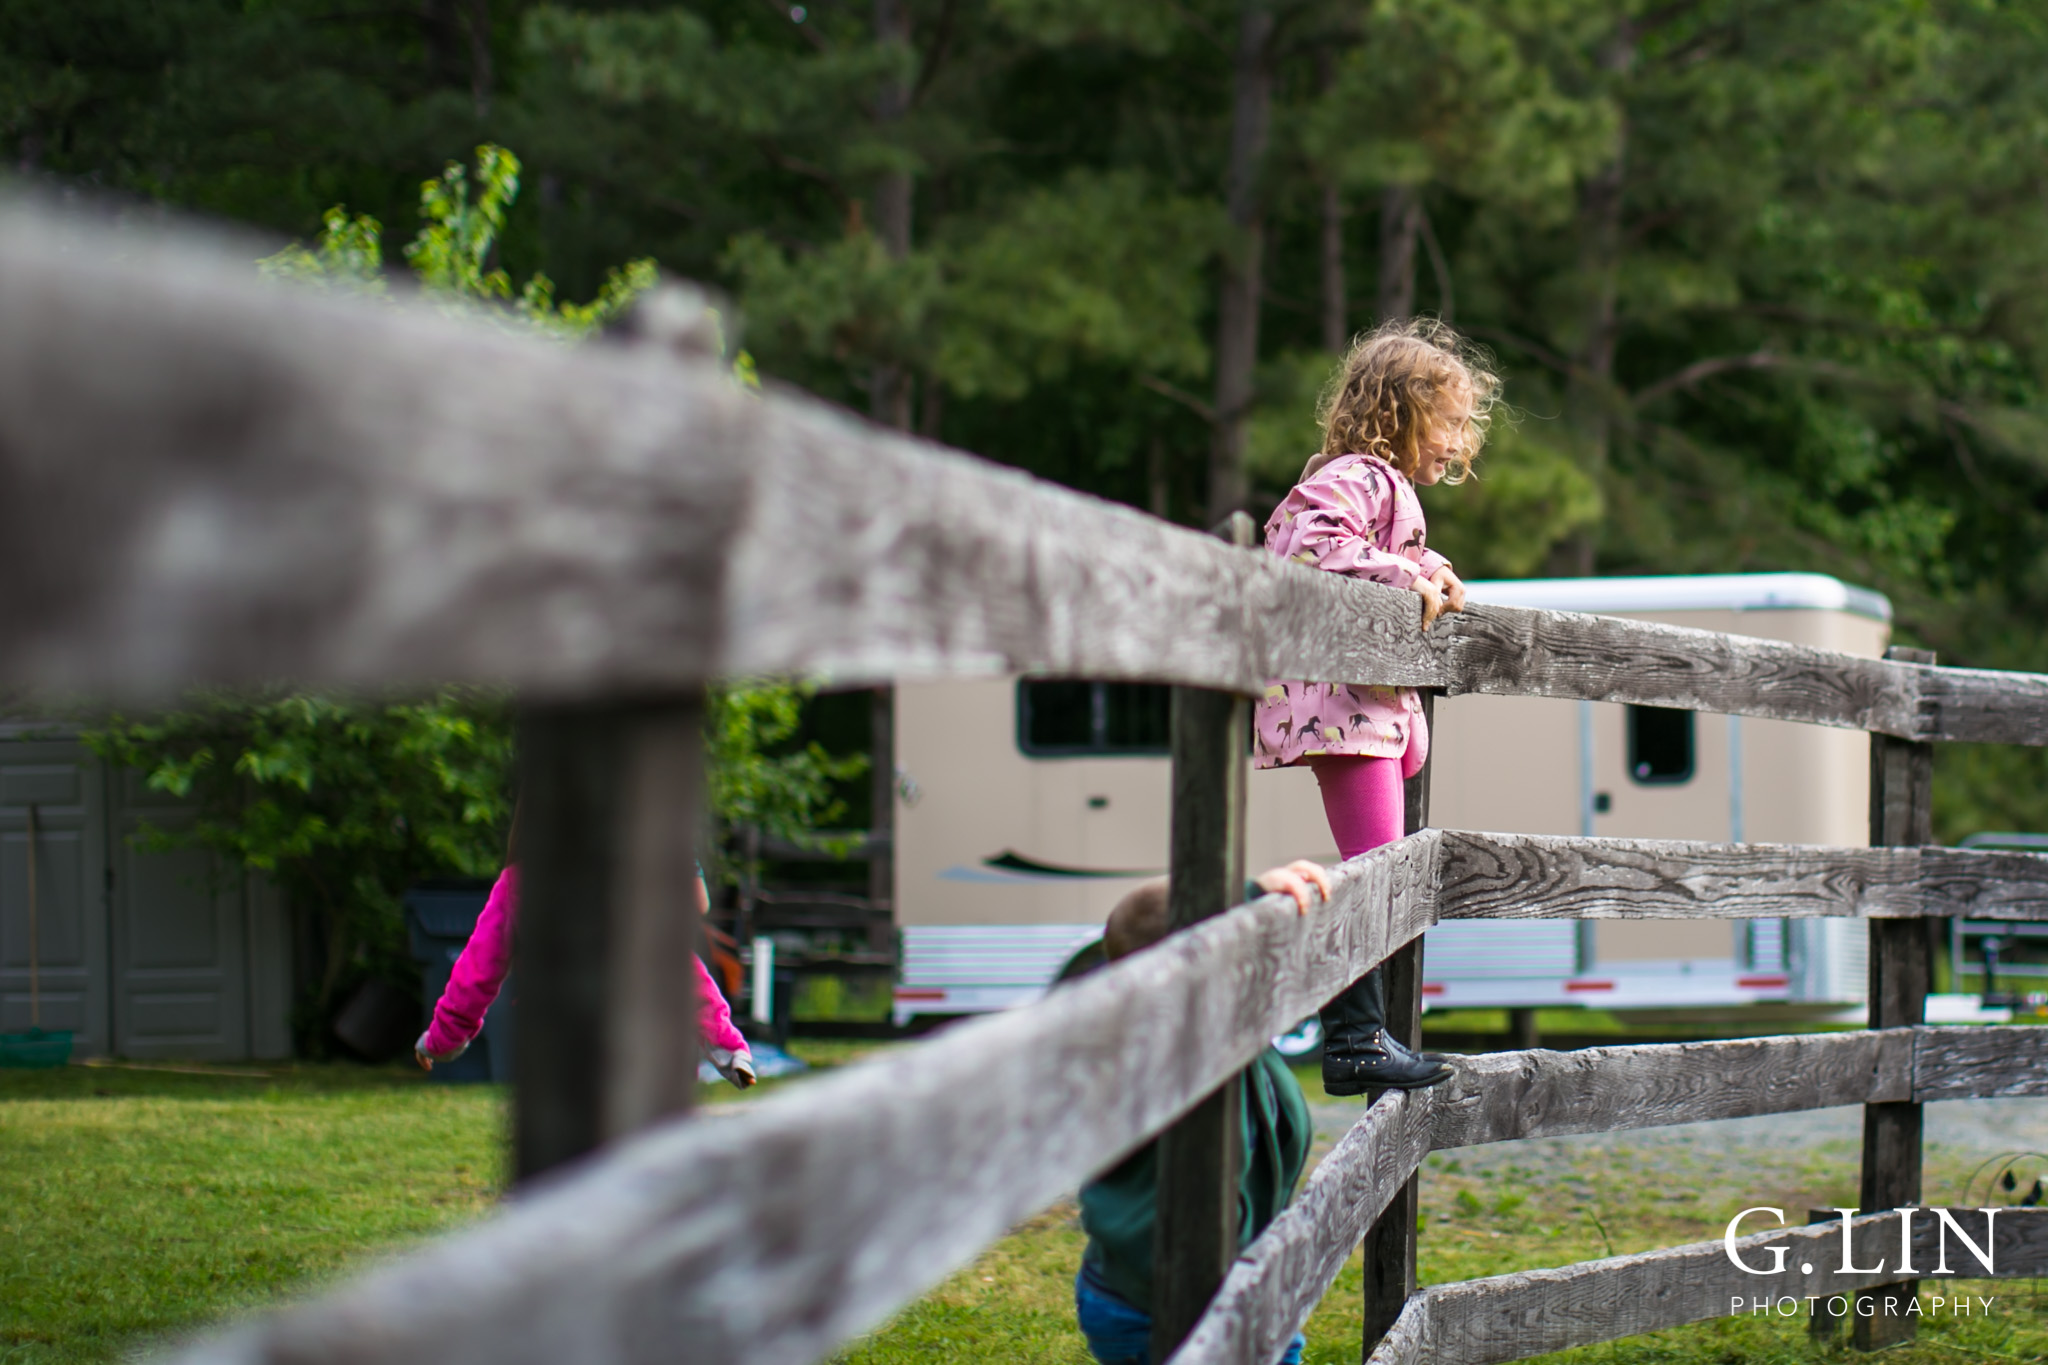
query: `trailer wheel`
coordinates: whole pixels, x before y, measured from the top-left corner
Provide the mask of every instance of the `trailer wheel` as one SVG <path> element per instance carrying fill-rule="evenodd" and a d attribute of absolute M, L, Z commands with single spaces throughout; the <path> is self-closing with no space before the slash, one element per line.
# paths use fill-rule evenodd
<path fill-rule="evenodd" d="M 1312 1016 L 1300 1023 L 1293 1029 L 1273 1039 L 1273 1047 L 1291 1062 L 1307 1059 L 1319 1054 L 1324 1034 L 1318 1017 Z"/>

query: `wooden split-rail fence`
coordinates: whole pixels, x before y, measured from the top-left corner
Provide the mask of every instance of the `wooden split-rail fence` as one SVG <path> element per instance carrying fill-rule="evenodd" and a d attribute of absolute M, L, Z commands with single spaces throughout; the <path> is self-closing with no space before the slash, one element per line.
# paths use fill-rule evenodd
<path fill-rule="evenodd" d="M 522 696 L 525 886 L 515 1136 L 520 1185 L 494 1216 L 306 1303 L 190 1347 L 193 1364 L 814 1361 L 933 1285 L 995 1239 L 1156 1134 L 1162 1143 L 1157 1353 L 1178 1362 L 1270 1362 L 1364 1242 L 1363 1350 L 1374 1361 L 1479 1365 L 1716 1316 L 1738 1297 L 1858 1296 L 1857 1340 L 1880 1345 L 1911 1319 L 1859 1311 L 1913 1291 L 1880 1272 L 1801 1271 L 1838 1230 L 1761 1231 L 1741 1244 L 1792 1247 L 1785 1276 L 1747 1276 L 1714 1243 L 1416 1290 L 1416 1171 L 1428 1152 L 1501 1141 L 1861 1104 L 1866 1117 L 1856 1265 L 1872 1265 L 1920 1199 L 1920 1106 L 1933 1099 L 2048 1094 L 2041 1030 L 1923 1027 L 1931 918 L 2048 920 L 2048 857 L 1930 848 L 1931 745 L 1947 741 L 2048 744 L 2048 677 L 1948 668 L 1905 650 L 1880 661 L 1745 638 L 1574 614 L 1475 606 L 1422 632 L 1415 596 L 1312 571 L 871 426 L 796 395 L 752 396 L 648 327 L 639 341 L 566 349 L 419 308 L 289 291 L 252 280 L 246 254 L 170 233 L 91 226 L 15 205 L 0 222 L 0 686 L 37 698 L 168 699 L 191 685 L 404 688 L 455 680 L 512 687 Z M 1171 939 L 1022 1008 L 730 1109 L 691 1115 L 689 844 L 700 817 L 701 688 L 717 676 L 807 672 L 844 684 L 1019 672 L 1175 683 Z M 1871 847 L 1828 848 L 1510 836 L 1426 828 L 1426 777 L 1411 787 L 1409 836 L 1340 866 L 1331 903 L 1302 918 L 1277 897 L 1239 905 L 1247 699 L 1278 677 L 1663 705 L 1867 730 L 1872 735 Z M 1470 1057 L 1441 1089 L 1381 1097 L 1321 1163 L 1282 1216 L 1238 1255 L 1226 1081 L 1285 1030 L 1375 964 L 1388 964 L 1396 1022 L 1414 1041 L 1422 935 L 1448 918 L 1860 916 L 1870 923 L 1868 1032 Z M 1971 1223 L 2005 1275 L 2048 1270 L 2048 1214 L 2015 1210 Z M 1927 1274 L 1931 1219 L 1903 1230 Z"/>

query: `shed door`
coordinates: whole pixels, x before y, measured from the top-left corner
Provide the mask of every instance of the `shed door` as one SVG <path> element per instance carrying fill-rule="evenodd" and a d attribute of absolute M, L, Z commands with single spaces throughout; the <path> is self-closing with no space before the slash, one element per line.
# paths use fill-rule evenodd
<path fill-rule="evenodd" d="M 101 895 L 105 856 L 100 793 L 101 767 L 72 741 L 10 741 L 0 753 L 0 1032 L 31 1028 L 34 996 L 39 995 L 41 1027 L 73 1031 L 75 1050 L 85 1054 L 106 1050 L 108 1017 L 104 970 L 107 948 Z M 31 988 L 28 823 L 31 803 L 36 807 L 38 835 L 35 850 L 35 927 L 38 991 Z"/>
<path fill-rule="evenodd" d="M 245 914 L 241 876 L 222 876 L 214 859 L 197 849 L 153 850 L 139 837 L 146 825 L 170 831 L 190 822 L 191 810 L 162 793 L 149 790 L 138 773 L 126 769 L 112 778 L 117 793 L 109 814 L 112 837 L 111 917 L 113 936 L 115 1050 L 128 1057 L 241 1058 L 249 1055 Z"/>

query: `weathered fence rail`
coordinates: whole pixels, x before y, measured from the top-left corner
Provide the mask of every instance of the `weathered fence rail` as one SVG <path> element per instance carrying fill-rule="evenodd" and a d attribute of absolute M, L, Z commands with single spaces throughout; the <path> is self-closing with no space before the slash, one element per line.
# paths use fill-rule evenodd
<path fill-rule="evenodd" d="M 1853 1105 L 2048 1093 L 2048 1056 L 2036 1028 L 1922 1028 L 1681 1044 L 1492 1054 L 1463 1061 L 1454 1080 L 1440 1089 L 1384 1097 L 1318 1166 L 1295 1201 L 1239 1260 L 1176 1363 L 1271 1360 L 1314 1309 L 1367 1228 L 1429 1152 L 1512 1140 L 1637 1129 Z M 1630 1327 L 1571 1345 L 1653 1329 Z M 1598 1319 L 1588 1319 L 1581 1330 L 1597 1330 Z"/>
<path fill-rule="evenodd" d="M 1231 1266 L 1172 1263 L 1171 1312 L 1193 1314 L 1223 1278 L 1176 1360 L 1268 1361 L 1370 1229 L 1369 1323 L 1393 1323 L 1375 1360 L 1495 1361 L 1706 1315 L 1723 1269 L 1691 1247 L 1413 1294 L 1413 1175 L 1431 1149 L 1853 1103 L 1866 1105 L 1866 1204 L 1917 1198 L 1919 1102 L 2048 1091 L 2039 1033 L 1918 1027 L 1926 979 L 1920 917 L 2048 919 L 2048 858 L 1927 848 L 1928 745 L 1939 740 L 2048 744 L 2048 677 L 1946 668 L 1606 618 L 1477 605 L 1422 632 L 1413 596 L 1308 570 L 872 427 L 796 395 L 747 396 L 716 370 L 645 343 L 565 350 L 430 312 L 264 287 L 240 259 L 172 237 L 112 234 L 17 206 L 0 211 L 0 684 L 40 693 L 162 698 L 194 684 L 509 684 L 529 703 L 527 760 L 551 774 L 520 968 L 556 1039 L 519 1095 L 522 1156 L 544 1166 L 611 1136 L 601 1154 L 530 1181 L 490 1220 L 317 1300 L 194 1348 L 209 1363 L 807 1361 L 881 1319 L 1026 1216 L 1172 1124 L 1176 1191 L 1221 1196 L 1189 1113 L 1277 1034 L 1375 964 L 1390 960 L 1398 1029 L 1412 1025 L 1419 935 L 1443 918 L 1853 916 L 1873 922 L 1871 1033 L 1472 1059 L 1445 1090 L 1381 1098 L 1317 1169 L 1294 1205 Z M 719 674 L 790 671 L 859 680 L 1025 672 L 1157 680 L 1244 697 L 1276 676 L 1652 704 L 1864 729 L 1874 734 L 1873 844 L 1858 850 L 1654 843 L 1423 830 L 1342 867 L 1333 904 L 1303 919 L 1273 898 L 1206 919 L 1234 878 L 1231 773 L 1244 704 L 1185 693 L 1176 726 L 1175 937 L 1050 999 L 718 1117 L 671 1120 L 674 1057 L 631 1041 L 683 1017 L 658 985 L 688 947 L 672 921 L 673 830 L 694 810 L 693 698 Z M 2032 1219 L 2012 1251 L 2040 1260 Z"/>
<path fill-rule="evenodd" d="M 1440 918 L 1789 918 L 1821 916 L 1900 918 L 1964 916 L 2000 920 L 2030 920 L 2048 915 L 2048 857 L 2004 854 L 1980 858 L 1971 851 L 1936 848 L 1853 848 L 1756 844 L 1729 845 L 1445 831 L 1438 908 Z"/>
<path fill-rule="evenodd" d="M 452 1360 L 629 1361 L 641 1321 L 669 1322 L 698 1359 L 809 1360 L 929 1286 L 1022 1218 L 1059 1198 L 1194 1104 L 1317 1004 L 1427 926 L 1438 836 L 1430 831 L 1344 866 L 1328 912 L 1300 918 L 1287 900 L 1267 897 L 1061 990 L 1055 1001 L 968 1024 L 905 1053 L 827 1076 L 723 1116 L 668 1126 L 624 1143 L 606 1160 L 535 1187 L 490 1222 L 325 1300 L 256 1327 L 198 1358 L 245 1361 Z M 420 1283 L 447 1287 L 423 1302 Z"/>
<path fill-rule="evenodd" d="M 1786 1273 L 1767 1277 L 1750 1276 L 1730 1263 L 1724 1244 L 1714 1242 L 1440 1286 L 1421 1291 L 1367 1362 L 1372 1365 L 1488 1365 L 1741 1312 L 1755 1313 L 1760 1302 L 1781 1317 L 1803 1312 L 1808 1299 L 1846 1298 L 1897 1279 L 1896 1271 L 1842 1271 L 1842 1235 L 1838 1223 L 1755 1234 L 1737 1241 L 1738 1253 L 1752 1264 L 1771 1265 L 1770 1246 L 1788 1247 Z M 2048 1210 L 2000 1209 L 1988 1221 L 1979 1209 L 1948 1210 L 1978 1247 L 1991 1251 L 1998 1278 L 2033 1278 L 2048 1272 Z M 1900 1213 L 1883 1213 L 1854 1220 L 1851 1265 L 1882 1266 L 1900 1250 Z M 1940 1254 L 1941 1226 L 1929 1210 L 1918 1210 L 1912 1227 L 1911 1260 L 1929 1275 Z M 1961 1266 L 1949 1278 L 1994 1278 L 1953 1238 L 1943 1262 Z"/>
<path fill-rule="evenodd" d="M 645 345 L 565 349 L 433 314 L 265 286 L 243 260 L 172 239 L 116 237 L 15 208 L 0 225 L 0 567 L 19 588 L 0 600 L 0 684 L 147 694 L 224 681 L 393 686 L 452 679 L 508 683 L 534 696 L 616 696 L 689 686 L 725 673 L 820 671 L 842 681 L 1025 671 L 1152 679 L 1252 694 L 1280 676 L 1666 705 L 1855 728 L 1912 739 L 2048 743 L 2048 677 L 1906 664 L 1642 622 L 1481 605 L 1421 633 L 1414 595 L 1311 571 L 869 425 L 798 395 L 751 398 L 714 369 Z M 87 573 L 69 552 L 80 543 L 103 549 Z"/>
<path fill-rule="evenodd" d="M 1451 835 L 1427 831 L 1343 864 L 1328 911 L 1302 918 L 1280 897 L 1245 906 L 1066 988 L 1045 1003 L 962 1027 L 911 1051 L 820 1079 L 717 1119 L 699 1119 L 628 1141 L 603 1162 L 536 1187 L 495 1219 L 317 1303 L 253 1327 L 194 1356 L 195 1362 L 411 1360 L 637 1360 L 636 1342 L 687 1341 L 700 1359 L 807 1360 L 870 1325 L 1180 1114 L 1330 993 L 1428 927 L 1439 852 Z M 1259 1345 L 1285 1343 L 1387 1202 L 1431 1149 L 1891 1100 L 2048 1093 L 2039 1030 L 1951 1028 L 1490 1056 L 1468 1060 L 1446 1088 L 1384 1097 L 1318 1167 L 1297 1200 L 1239 1262 L 1180 1360 L 1262 1360 L 1274 1353 L 1206 1345 L 1242 1307 L 1263 1314 Z M 420 1283 L 446 1287 L 423 1302 Z"/>

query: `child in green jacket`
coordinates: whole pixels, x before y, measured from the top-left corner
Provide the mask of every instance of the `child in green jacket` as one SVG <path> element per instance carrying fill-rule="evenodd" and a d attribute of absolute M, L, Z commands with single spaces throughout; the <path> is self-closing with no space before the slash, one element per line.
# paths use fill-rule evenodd
<path fill-rule="evenodd" d="M 1088 1239 L 1075 1287 L 1078 1321 L 1094 1356 L 1105 1365 L 1146 1365 L 1149 1359 L 1157 1151 L 1155 1139 L 1080 1191 L 1081 1220 Z M 1314 1128 L 1302 1091 L 1278 1051 L 1268 1048 L 1238 1079 L 1244 1160 L 1239 1189 L 1239 1244 L 1241 1250 L 1269 1225 L 1290 1198 L 1309 1153 Z M 1164 879 L 1134 890 L 1113 910 L 1104 934 L 1105 955 L 1112 961 L 1160 941 L 1168 931 Z M 1255 884 L 1262 892 L 1291 894 L 1305 913 L 1314 887 L 1327 899 L 1330 887 L 1324 869 L 1312 863 L 1298 862 L 1262 875 Z M 1304 1343 L 1298 1334 L 1281 1360 L 1283 1365 L 1298 1365 Z"/>

